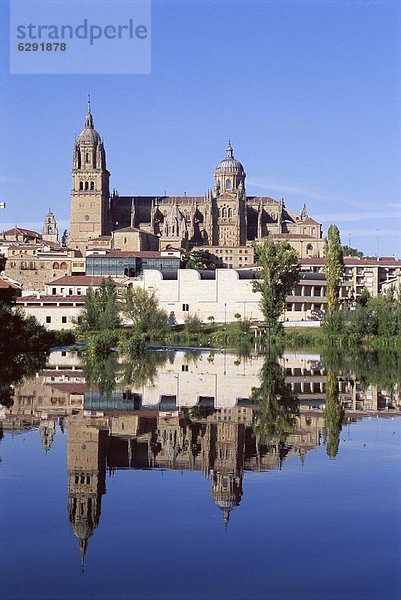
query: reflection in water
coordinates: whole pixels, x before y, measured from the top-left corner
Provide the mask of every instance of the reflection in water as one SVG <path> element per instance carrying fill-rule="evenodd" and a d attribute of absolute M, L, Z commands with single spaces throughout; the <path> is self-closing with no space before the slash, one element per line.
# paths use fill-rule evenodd
<path fill-rule="evenodd" d="M 290 384 L 285 381 L 285 374 L 277 359 L 277 355 L 271 352 L 265 356 L 263 365 L 260 374 L 260 385 L 252 390 L 252 399 L 258 408 L 255 422 L 254 431 L 258 442 L 266 445 L 271 443 L 274 438 L 278 444 L 284 444 L 288 434 L 293 430 L 296 424 L 296 418 L 299 414 L 299 404 L 296 395 L 292 392 Z"/>
<path fill-rule="evenodd" d="M 111 352 L 104 354 L 97 354 L 88 352 L 82 353 L 83 373 L 86 384 L 90 389 L 96 386 L 102 396 L 110 398 L 116 385 L 116 378 L 118 367 L 119 366 L 117 353 Z"/>
<path fill-rule="evenodd" d="M 325 438 L 327 455 L 331 458 L 333 458 L 337 455 L 339 446 L 340 434 L 345 413 L 344 408 L 339 398 L 339 394 L 338 381 L 336 376 L 332 369 L 329 369 L 327 374 L 326 393 L 326 400 L 324 413 L 325 425 Z"/>
<path fill-rule="evenodd" d="M 50 451 L 58 422 L 62 431 L 67 428 L 68 515 L 84 558 L 91 537 L 100 520 L 102 496 L 106 493 L 106 472 L 112 477 L 118 469 L 169 469 L 201 471 L 207 479 L 212 500 L 220 510 L 226 527 L 234 509 L 242 503 L 244 472 L 281 469 L 286 459 L 297 456 L 303 462 L 308 451 L 319 445 L 323 436 L 329 458 L 337 456 L 342 422 L 364 415 L 400 410 L 400 400 L 392 381 L 388 381 L 392 393 L 364 381 L 361 385 L 354 375 L 339 378 L 333 366 L 326 372 L 318 354 L 285 354 L 279 358 L 273 351 L 265 356 L 251 355 L 245 358 L 221 353 L 199 353 L 195 356 L 188 353 L 150 352 L 141 360 L 134 360 L 112 353 L 104 357 L 80 357 L 75 354 L 61 351 L 51 354 L 49 362 L 37 377 L 23 382 L 12 391 L 12 402 L 4 403 L 0 414 L 2 430 L 13 432 L 38 427 L 43 448 Z"/>
<path fill-rule="evenodd" d="M 0 354 L 1 371 L 0 378 L 0 405 L 8 407 L 12 405 L 13 387 L 17 385 L 24 379 L 28 379 L 34 377 L 37 372 L 45 367 L 48 357 L 48 353 L 44 351 L 35 353 L 31 352 L 18 352 L 20 353 L 7 352 L 7 348 L 1 349 Z"/>

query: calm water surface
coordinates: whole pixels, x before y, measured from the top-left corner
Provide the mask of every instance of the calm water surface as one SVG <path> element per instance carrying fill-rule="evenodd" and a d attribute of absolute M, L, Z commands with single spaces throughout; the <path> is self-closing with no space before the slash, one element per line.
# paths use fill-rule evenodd
<path fill-rule="evenodd" d="M 401 593 L 399 504 L 401 499 L 401 418 L 374 386 L 357 393 L 355 382 L 339 382 L 339 400 L 346 408 L 334 442 L 327 433 L 329 377 L 315 355 L 289 355 L 280 360 L 280 367 L 299 404 L 295 419 L 285 436 L 269 429 L 269 419 L 256 427 L 252 388 L 267 386 L 265 358 L 255 357 L 245 364 L 234 357 L 201 355 L 195 362 L 181 352 L 173 356 L 149 379 L 128 388 L 116 368 L 111 391 L 92 381 L 78 359 L 58 352 L 51 357 L 49 369 L 15 389 L 13 406 L 2 408 L 3 437 L 0 442 L 1 598 L 69 599 L 73 598 L 204 599 L 400 599 Z"/>

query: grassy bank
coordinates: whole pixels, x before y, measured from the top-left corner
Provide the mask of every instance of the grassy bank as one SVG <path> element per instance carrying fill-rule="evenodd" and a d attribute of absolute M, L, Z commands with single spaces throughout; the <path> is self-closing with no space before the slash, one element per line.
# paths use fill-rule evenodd
<path fill-rule="evenodd" d="M 160 335 L 142 333 L 138 334 L 133 327 L 121 327 L 114 331 L 94 332 L 84 335 L 79 335 L 77 330 L 61 331 L 51 331 L 49 335 L 53 346 L 70 345 L 80 341 L 88 341 L 96 339 L 98 347 L 103 349 L 124 344 L 131 338 L 139 338 L 146 344 L 189 347 L 187 346 L 218 348 L 242 348 L 258 346 L 262 348 L 269 344 L 269 335 L 255 336 L 255 326 L 242 322 L 223 324 L 202 324 L 195 330 L 190 330 L 184 325 L 176 325 Z M 401 348 L 401 336 L 376 336 L 368 335 L 357 339 L 338 333 L 331 333 L 322 328 L 298 328 L 285 328 L 281 335 L 277 337 L 271 336 L 270 342 L 278 341 L 286 347 L 299 350 L 322 350 L 327 347 L 336 347 L 345 348 L 360 347 L 368 349 Z"/>

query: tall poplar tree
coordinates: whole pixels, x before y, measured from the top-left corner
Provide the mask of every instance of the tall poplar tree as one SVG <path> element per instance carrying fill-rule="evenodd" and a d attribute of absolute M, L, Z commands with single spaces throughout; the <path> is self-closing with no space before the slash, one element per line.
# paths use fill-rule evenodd
<path fill-rule="evenodd" d="M 326 400 L 324 413 L 325 431 L 325 442 L 327 455 L 331 458 L 335 458 L 338 452 L 341 431 L 345 413 L 343 406 L 339 398 L 338 379 L 333 370 L 329 369 L 327 373 L 326 394 Z"/>
<path fill-rule="evenodd" d="M 339 230 L 336 225 L 331 225 L 328 230 L 328 234 L 325 240 L 325 263 L 326 287 L 326 294 L 328 306 L 328 314 L 330 315 L 339 308 L 339 296 L 344 270 L 343 249 L 341 243 Z"/>
<path fill-rule="evenodd" d="M 285 307 L 286 301 L 286 296 L 290 294 L 296 284 L 299 280 L 299 259 L 298 254 L 294 248 L 287 242 L 274 242 L 268 238 L 265 238 L 262 243 L 255 248 L 256 262 L 261 268 L 257 279 L 253 280 L 253 291 L 261 293 L 260 307 L 266 321 L 272 328 L 279 329 L 278 320 Z"/>

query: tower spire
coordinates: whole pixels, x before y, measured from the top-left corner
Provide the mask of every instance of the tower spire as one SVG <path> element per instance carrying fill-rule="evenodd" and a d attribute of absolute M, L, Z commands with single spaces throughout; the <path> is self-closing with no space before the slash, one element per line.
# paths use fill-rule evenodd
<path fill-rule="evenodd" d="M 229 137 L 228 141 L 228 145 L 226 149 L 226 158 L 233 158 L 233 149 L 231 145 L 231 141 Z"/>
<path fill-rule="evenodd" d="M 91 111 L 91 103 L 90 94 L 88 94 L 88 99 L 87 112 L 85 120 L 85 128 L 88 128 L 93 129 L 94 127 L 93 119 Z"/>

